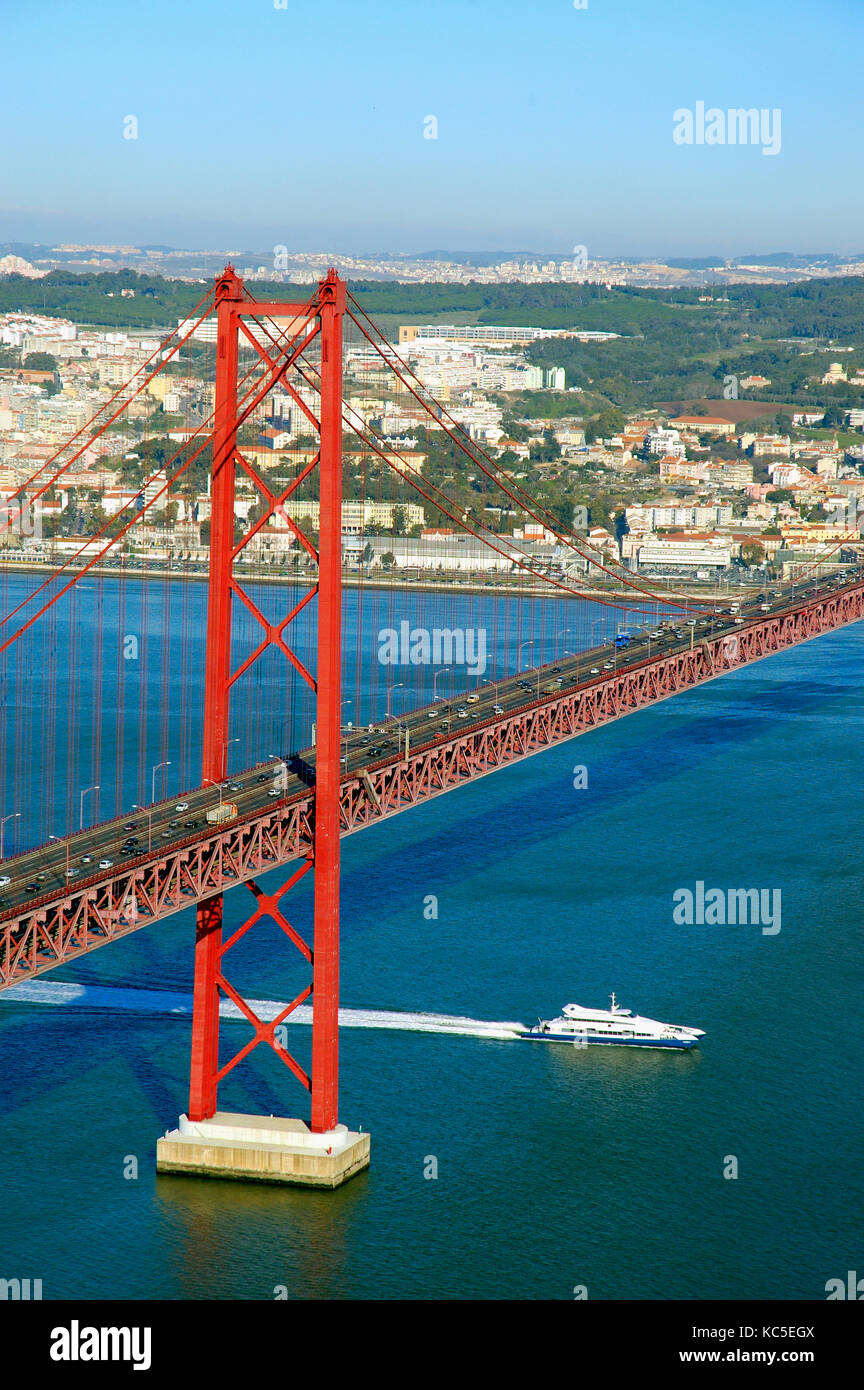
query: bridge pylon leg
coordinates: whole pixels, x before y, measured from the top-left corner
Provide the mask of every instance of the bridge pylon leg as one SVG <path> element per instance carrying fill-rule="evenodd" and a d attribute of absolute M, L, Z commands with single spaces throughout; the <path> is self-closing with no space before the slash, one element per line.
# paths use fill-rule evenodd
<path fill-rule="evenodd" d="M 339 913 L 341 737 L 341 640 L 342 616 L 341 550 L 342 442 L 342 322 L 345 304 L 345 285 L 332 274 L 322 285 L 321 320 L 321 396 L 317 690 L 315 823 L 314 867 L 315 871 L 313 1006 L 313 1044 L 311 1090 L 311 1128 L 318 1133 L 333 1129 L 337 1123 L 338 1089 Z"/>

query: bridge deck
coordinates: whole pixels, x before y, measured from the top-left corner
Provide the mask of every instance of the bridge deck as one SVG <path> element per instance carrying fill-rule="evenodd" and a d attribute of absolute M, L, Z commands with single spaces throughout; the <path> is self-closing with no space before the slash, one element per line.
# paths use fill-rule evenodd
<path fill-rule="evenodd" d="M 388 726 L 354 730 L 347 739 L 342 786 L 342 834 L 347 834 L 586 731 L 864 616 L 864 581 L 858 572 L 852 581 L 817 581 L 776 592 L 768 611 L 756 600 L 732 612 L 675 622 L 618 652 L 608 646 L 497 682 L 486 683 L 467 696 L 414 711 Z M 310 855 L 314 812 L 314 749 L 292 757 L 290 773 L 279 763 L 255 767 L 226 783 L 222 796 L 238 805 L 238 819 L 218 827 L 206 823 L 206 811 L 219 803 L 216 791 L 207 787 L 16 856 L 0 865 L 7 882 L 0 884 L 0 989 L 42 973 L 244 881 L 262 899 L 258 876 Z"/>

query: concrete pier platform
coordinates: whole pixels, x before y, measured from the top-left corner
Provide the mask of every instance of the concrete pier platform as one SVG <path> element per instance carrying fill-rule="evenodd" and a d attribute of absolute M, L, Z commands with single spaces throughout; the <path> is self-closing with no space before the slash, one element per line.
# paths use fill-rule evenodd
<path fill-rule="evenodd" d="M 237 1180 L 291 1184 L 334 1189 L 370 1164 L 370 1135 L 350 1131 L 342 1124 L 325 1133 L 313 1133 L 303 1120 L 217 1112 L 207 1121 L 193 1122 L 181 1114 L 177 1129 L 168 1132 L 157 1141 L 157 1171 Z"/>

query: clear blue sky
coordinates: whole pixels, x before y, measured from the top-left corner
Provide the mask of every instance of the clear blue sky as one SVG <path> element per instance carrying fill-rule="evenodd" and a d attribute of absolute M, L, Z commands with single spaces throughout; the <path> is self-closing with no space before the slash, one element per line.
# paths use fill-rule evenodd
<path fill-rule="evenodd" d="M 569 250 L 582 243 L 592 255 L 743 253 L 774 250 L 850 252 L 864 248 L 861 111 L 864 0 L 592 0 L 580 11 L 568 0 L 289 0 L 284 10 L 267 0 L 74 0 L 4 6 L 0 160 L 0 240 L 120 240 L 241 249 L 423 250 L 432 248 Z M 701 101 L 709 107 L 781 108 L 782 148 L 774 158 L 753 147 L 674 144 L 673 112 Z M 139 139 L 123 139 L 123 118 L 138 117 Z M 438 118 L 438 140 L 423 139 L 424 117 Z"/>

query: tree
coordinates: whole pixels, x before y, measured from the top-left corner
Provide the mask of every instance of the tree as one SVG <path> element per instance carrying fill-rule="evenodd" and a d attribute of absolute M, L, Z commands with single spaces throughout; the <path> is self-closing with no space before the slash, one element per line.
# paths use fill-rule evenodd
<path fill-rule="evenodd" d="M 383 554 L 381 558 L 381 565 L 388 568 L 395 564 L 395 556 L 392 551 L 388 551 Z"/>
<path fill-rule="evenodd" d="M 407 529 L 407 521 L 408 517 L 407 508 L 401 505 L 393 507 L 393 533 L 397 536 L 405 536 Z"/>
<path fill-rule="evenodd" d="M 560 446 L 553 430 L 548 428 L 543 431 L 542 441 L 530 445 L 529 458 L 533 461 L 539 461 L 550 462 L 560 457 L 561 453 Z"/>
<path fill-rule="evenodd" d="M 54 372 L 57 368 L 57 361 L 55 357 L 49 353 L 37 351 L 28 355 L 23 362 L 23 369 L 29 371 L 49 371 Z"/>
<path fill-rule="evenodd" d="M 748 540 L 742 544 L 741 551 L 741 558 L 744 564 L 749 567 L 755 567 L 759 566 L 764 562 L 765 556 L 765 548 L 761 542 L 754 540 Z"/>
<path fill-rule="evenodd" d="M 625 419 L 622 411 L 615 407 L 607 407 L 586 426 L 585 433 L 586 443 L 593 443 L 597 439 L 611 436 L 620 432 L 624 427 Z"/>

